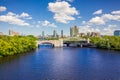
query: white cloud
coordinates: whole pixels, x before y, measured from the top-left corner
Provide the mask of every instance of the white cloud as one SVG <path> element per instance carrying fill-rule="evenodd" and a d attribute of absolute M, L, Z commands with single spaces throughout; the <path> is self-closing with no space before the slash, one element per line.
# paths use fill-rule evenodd
<path fill-rule="evenodd" d="M 48 5 L 49 12 L 50 11 L 54 13 L 54 18 L 57 22 L 66 23 L 67 23 L 72 20 L 74 20 L 76 19 L 72 16 L 77 15 L 79 14 L 75 7 L 71 7 L 71 6 L 68 2 L 64 1 L 60 2 L 54 2 L 56 3 L 50 2 Z"/>
<path fill-rule="evenodd" d="M 38 28 L 42 26 L 43 27 L 52 27 L 56 28 L 57 26 L 53 23 L 50 22 L 46 20 L 44 21 L 38 21 L 36 27 Z"/>
<path fill-rule="evenodd" d="M 50 22 L 46 20 L 42 22 L 42 26 L 47 27 L 57 27 L 54 23 L 50 23 Z"/>
<path fill-rule="evenodd" d="M 110 14 L 104 14 L 100 17 L 106 21 L 111 20 L 112 20 L 114 16 Z"/>
<path fill-rule="evenodd" d="M 29 14 L 24 12 L 19 15 L 12 12 L 8 12 L 8 14 L 6 15 L 13 16 L 19 18 L 28 19 L 32 19 L 32 18 Z"/>
<path fill-rule="evenodd" d="M 114 11 L 110 13 L 113 13 L 111 14 L 104 14 L 100 16 L 94 17 L 87 22 L 90 24 L 103 25 L 104 25 L 108 22 L 113 21 L 120 21 L 120 18 L 119 11 Z"/>
<path fill-rule="evenodd" d="M 120 15 L 115 15 L 109 14 L 106 14 L 102 15 L 101 19 L 102 18 L 106 21 L 112 21 L 110 20 L 120 21 Z"/>
<path fill-rule="evenodd" d="M 86 24 L 86 21 L 82 21 L 82 24 Z"/>
<path fill-rule="evenodd" d="M 51 23 L 49 21 L 45 20 L 44 22 L 43 20 L 42 26 L 47 26 Z"/>
<path fill-rule="evenodd" d="M 24 12 L 19 16 L 24 17 L 29 17 L 29 14 L 28 13 L 24 13 Z"/>
<path fill-rule="evenodd" d="M 58 1 L 64 1 L 73 2 L 75 0 L 55 0 Z"/>
<path fill-rule="evenodd" d="M 27 13 L 23 12 L 19 17 L 27 19 L 32 19 L 32 17 Z"/>
<path fill-rule="evenodd" d="M 117 25 L 108 25 L 107 27 L 103 28 L 102 34 L 105 35 L 113 35 L 114 30 L 117 28 Z"/>
<path fill-rule="evenodd" d="M 88 21 L 82 21 L 82 25 L 84 26 L 80 26 L 80 31 L 82 32 L 86 32 L 84 33 L 89 32 L 93 32 L 91 31 L 95 32 L 99 32 L 103 35 L 113 35 L 114 30 L 120 29 L 119 24 L 120 23 L 117 24 L 116 22 L 120 22 L 120 18 L 119 11 L 112 11 L 111 13 L 107 14 L 102 14 L 101 16 L 97 16 L 92 18 Z M 111 24 L 113 25 L 110 25 Z"/>
<path fill-rule="evenodd" d="M 102 35 L 113 35 L 114 30 L 115 30 L 119 27 L 116 25 L 107 25 L 103 28 L 98 27 L 94 27 L 87 25 L 83 25 L 85 26 L 79 26 L 79 29 L 80 33 L 84 33 L 93 32 L 97 32 L 101 34 Z"/>
<path fill-rule="evenodd" d="M 84 33 L 93 32 L 100 32 L 100 29 L 96 28 L 94 28 L 88 25 L 83 25 L 85 26 L 79 26 L 79 29 L 80 33 Z"/>
<path fill-rule="evenodd" d="M 98 14 L 102 14 L 102 9 L 96 11 L 92 14 L 94 15 Z"/>
<path fill-rule="evenodd" d="M 17 18 L 17 14 L 16 14 L 12 12 L 8 12 L 8 14 L 6 15 L 11 16 L 16 16 Z"/>
<path fill-rule="evenodd" d="M 6 11 L 8 9 L 4 6 L 0 6 L 0 12 Z"/>
<path fill-rule="evenodd" d="M 12 24 L 22 26 L 29 26 L 30 24 L 26 22 L 25 21 L 25 20 L 20 17 L 21 15 L 16 14 L 12 12 L 7 12 L 9 13 L 5 15 L 1 15 L 0 17 L 0 21 L 10 23 L 8 24 Z"/>
<path fill-rule="evenodd" d="M 111 13 L 116 15 L 120 15 L 120 10 L 115 11 L 111 12 Z"/>
<path fill-rule="evenodd" d="M 93 24 L 100 25 L 106 24 L 105 23 L 105 21 L 100 17 L 95 17 L 93 18 L 89 21 L 89 22 Z"/>

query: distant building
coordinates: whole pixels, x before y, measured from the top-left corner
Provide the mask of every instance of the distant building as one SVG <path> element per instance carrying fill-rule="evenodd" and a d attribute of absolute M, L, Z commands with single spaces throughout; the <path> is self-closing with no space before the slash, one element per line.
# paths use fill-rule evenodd
<path fill-rule="evenodd" d="M 120 36 L 120 30 L 115 30 L 114 32 L 114 36 Z"/>
<path fill-rule="evenodd" d="M 100 33 L 98 32 L 88 32 L 87 35 L 88 37 L 92 37 L 95 36 L 93 37 L 100 36 Z"/>
<path fill-rule="evenodd" d="M 53 37 L 56 38 L 57 37 L 57 33 L 55 29 L 53 32 Z"/>
<path fill-rule="evenodd" d="M 53 38 L 53 35 L 51 35 L 47 34 L 46 37 L 47 38 Z"/>
<path fill-rule="evenodd" d="M 91 35 L 90 31 L 89 33 L 88 31 L 87 36 L 90 37 Z"/>
<path fill-rule="evenodd" d="M 40 35 L 38 35 L 37 38 L 42 38 L 42 36 Z"/>
<path fill-rule="evenodd" d="M 100 36 L 100 33 L 98 32 L 91 32 L 91 36 Z"/>
<path fill-rule="evenodd" d="M 63 30 L 61 30 L 61 38 L 63 38 L 64 37 Z"/>
<path fill-rule="evenodd" d="M 9 35 L 12 36 L 18 36 L 19 34 L 19 33 L 12 30 L 9 30 Z"/>
<path fill-rule="evenodd" d="M 85 35 L 85 33 L 79 33 L 80 37 L 86 36 Z"/>
<path fill-rule="evenodd" d="M 45 37 L 45 34 L 43 30 L 42 33 L 42 37 Z"/>
<path fill-rule="evenodd" d="M 45 38 L 45 34 L 43 30 L 42 32 L 42 40 L 46 39 Z"/>
<path fill-rule="evenodd" d="M 0 35 L 4 35 L 3 32 L 0 32 Z"/>
<path fill-rule="evenodd" d="M 77 26 L 73 26 L 75 27 L 70 28 L 70 35 L 71 37 L 75 37 L 79 36 L 79 28 Z"/>

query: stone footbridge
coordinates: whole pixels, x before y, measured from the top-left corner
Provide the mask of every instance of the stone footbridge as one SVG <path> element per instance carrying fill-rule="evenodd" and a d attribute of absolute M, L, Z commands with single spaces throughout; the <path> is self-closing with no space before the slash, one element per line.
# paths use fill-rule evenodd
<path fill-rule="evenodd" d="M 36 46 L 41 45 L 39 44 L 44 44 L 48 43 L 54 45 L 54 47 L 63 47 L 63 40 L 61 39 L 59 40 L 44 40 L 36 41 Z"/>

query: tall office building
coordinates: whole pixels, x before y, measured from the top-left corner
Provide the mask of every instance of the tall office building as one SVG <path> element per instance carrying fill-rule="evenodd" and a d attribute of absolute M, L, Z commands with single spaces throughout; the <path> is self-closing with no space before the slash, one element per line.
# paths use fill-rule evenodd
<path fill-rule="evenodd" d="M 9 30 L 9 35 L 12 36 L 18 36 L 19 34 L 19 33 L 12 30 Z"/>
<path fill-rule="evenodd" d="M 45 34 L 43 30 L 42 33 L 42 37 L 45 37 Z"/>
<path fill-rule="evenodd" d="M 43 30 L 42 32 L 42 40 L 46 39 L 45 38 L 45 34 Z"/>
<path fill-rule="evenodd" d="M 91 32 L 91 36 L 100 36 L 100 33 L 98 32 Z"/>
<path fill-rule="evenodd" d="M 79 28 L 77 26 L 73 26 L 75 27 L 70 28 L 70 36 L 73 37 L 77 37 L 79 34 Z"/>
<path fill-rule="evenodd" d="M 3 32 L 0 32 L 0 35 L 4 35 Z"/>
<path fill-rule="evenodd" d="M 90 37 L 91 35 L 91 33 L 89 32 L 87 32 L 87 36 Z"/>
<path fill-rule="evenodd" d="M 63 38 L 64 34 L 63 35 L 63 30 L 61 30 L 61 38 Z"/>
<path fill-rule="evenodd" d="M 92 36 L 96 37 L 94 36 L 100 36 L 100 33 L 98 32 L 88 32 L 87 35 L 89 37 L 94 37 Z"/>
<path fill-rule="evenodd" d="M 114 32 L 114 36 L 120 36 L 120 30 L 115 30 Z"/>
<path fill-rule="evenodd" d="M 79 33 L 80 38 L 81 37 L 85 36 L 85 33 Z"/>
<path fill-rule="evenodd" d="M 74 36 L 73 35 L 73 28 L 70 28 L 70 37 Z"/>
<path fill-rule="evenodd" d="M 53 37 L 56 38 L 57 37 L 57 33 L 55 29 L 53 32 Z"/>

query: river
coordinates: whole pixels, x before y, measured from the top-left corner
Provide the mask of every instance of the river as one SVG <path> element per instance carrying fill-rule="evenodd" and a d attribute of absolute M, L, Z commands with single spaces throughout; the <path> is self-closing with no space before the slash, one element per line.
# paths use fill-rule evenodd
<path fill-rule="evenodd" d="M 0 80 L 120 80 L 120 52 L 105 50 L 98 49 L 92 48 L 38 48 L 40 49 L 36 49 L 36 51 L 24 54 L 23 54 L 12 56 L 1 58 L 0 59 Z"/>

